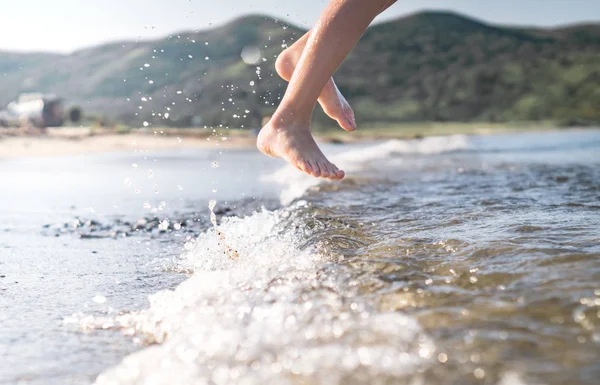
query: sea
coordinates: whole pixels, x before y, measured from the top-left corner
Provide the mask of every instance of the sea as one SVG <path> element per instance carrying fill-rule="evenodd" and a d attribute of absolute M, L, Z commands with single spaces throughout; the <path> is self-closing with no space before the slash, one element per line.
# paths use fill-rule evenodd
<path fill-rule="evenodd" d="M 348 175 L 340 182 L 314 179 L 252 149 L 179 149 L 40 158 L 0 158 L 0 384 L 195 385 L 255 384 L 558 385 L 593 385 L 600 379 L 600 130 L 588 129 L 472 136 L 462 135 L 323 146 L 324 153 Z"/>

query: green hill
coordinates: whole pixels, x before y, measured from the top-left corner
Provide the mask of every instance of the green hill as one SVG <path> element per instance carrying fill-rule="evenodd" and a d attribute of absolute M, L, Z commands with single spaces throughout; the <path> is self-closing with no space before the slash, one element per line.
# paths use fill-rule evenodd
<path fill-rule="evenodd" d="M 535 29 L 494 26 L 452 13 L 424 12 L 376 25 L 370 28 L 336 74 L 338 84 L 355 109 L 359 123 L 379 122 L 552 120 L 561 123 L 600 123 L 600 24 L 574 26 L 555 29 Z M 261 117 L 273 111 L 285 89 L 285 84 L 274 72 L 274 60 L 285 44 L 289 44 L 304 33 L 302 29 L 265 16 L 248 16 L 211 30 L 178 34 L 156 41 L 115 43 L 78 51 L 69 55 L 22 54 L 0 53 L 0 105 L 6 104 L 22 92 L 37 91 L 60 94 L 89 111 L 101 113 L 114 120 L 139 125 L 145 120 L 158 125 L 189 126 L 193 116 L 201 117 L 203 125 L 214 125 L 257 127 Z M 245 64 L 239 53 L 250 45 L 262 50 L 259 63 L 251 65 Z M 316 116 L 317 124 L 330 124 L 320 111 Z"/>

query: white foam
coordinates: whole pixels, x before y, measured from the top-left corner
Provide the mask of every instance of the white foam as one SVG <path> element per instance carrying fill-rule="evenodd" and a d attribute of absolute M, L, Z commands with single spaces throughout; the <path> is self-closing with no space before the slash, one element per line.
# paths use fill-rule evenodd
<path fill-rule="evenodd" d="M 352 175 L 371 168 L 376 163 L 397 155 L 418 154 L 428 155 L 463 150 L 469 147 L 468 137 L 464 135 L 429 137 L 417 140 L 392 140 L 365 147 L 349 150 L 329 157 L 331 161 L 348 174 Z M 263 180 L 280 184 L 285 186 L 280 195 L 280 201 L 284 206 L 304 195 L 309 189 L 321 183 L 333 183 L 320 179 L 314 178 L 303 173 L 291 166 L 287 165 L 272 174 L 263 176 Z M 385 166 L 379 162 L 376 167 Z"/>
<path fill-rule="evenodd" d="M 265 211 L 244 219 L 228 218 L 218 229 L 224 237 L 217 237 L 214 229 L 200 236 L 186 256 L 187 264 L 195 269 L 193 275 L 174 290 L 161 292 L 151 297 L 151 307 L 147 310 L 118 317 L 114 322 L 129 332 L 161 344 L 147 348 L 126 358 L 117 366 L 101 374 L 96 381 L 97 385 L 130 384 L 293 384 L 297 383 L 332 384 L 346 383 L 347 376 L 375 379 L 387 376 L 403 376 L 412 373 L 434 353 L 435 347 L 423 333 L 416 321 L 397 312 L 380 312 L 361 297 L 354 297 L 337 275 L 328 275 L 321 269 L 326 262 L 315 246 L 302 249 L 298 246 L 303 234 L 302 220 L 295 219 L 297 211 L 287 209 L 274 212 Z M 237 260 L 225 251 L 227 246 L 237 252 Z M 101 324 L 107 320 L 95 320 Z"/>
<path fill-rule="evenodd" d="M 527 385 L 519 375 L 513 372 L 507 372 L 502 376 L 498 385 Z"/>

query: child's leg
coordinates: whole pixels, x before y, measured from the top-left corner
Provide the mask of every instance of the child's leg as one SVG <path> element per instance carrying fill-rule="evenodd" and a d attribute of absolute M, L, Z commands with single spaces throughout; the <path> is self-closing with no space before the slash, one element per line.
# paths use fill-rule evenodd
<path fill-rule="evenodd" d="M 257 143 L 259 149 L 266 154 L 283 158 L 299 169 L 314 176 L 341 179 L 345 173 L 328 161 L 318 147 L 310 131 L 310 122 L 312 113 L 320 93 L 337 68 L 355 45 L 368 26 L 389 0 L 332 0 L 313 29 L 283 98 L 278 108 L 267 125 L 260 132 Z"/>
<path fill-rule="evenodd" d="M 327 115 L 338 122 L 341 127 L 348 131 L 353 131 L 356 127 L 354 120 L 354 114 L 350 106 L 338 89 L 333 78 L 329 78 L 320 94 L 318 101 Z M 308 31 L 292 45 L 281 53 L 278 57 L 275 66 L 278 74 L 286 81 L 290 80 L 302 53 L 310 35 L 311 31 Z M 397 1 L 395 0 L 388 0 L 387 4 L 378 12 L 381 13 Z"/>

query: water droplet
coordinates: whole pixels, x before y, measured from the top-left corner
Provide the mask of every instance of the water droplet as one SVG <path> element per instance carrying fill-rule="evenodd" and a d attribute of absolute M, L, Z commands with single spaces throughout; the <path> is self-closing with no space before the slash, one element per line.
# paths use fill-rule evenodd
<path fill-rule="evenodd" d="M 151 178 L 153 177 L 153 172 L 152 170 L 148 170 L 148 177 Z"/>
<path fill-rule="evenodd" d="M 211 221 L 216 227 L 216 217 L 214 213 L 214 209 L 216 205 L 216 200 L 210 200 L 208 206 L 211 213 Z"/>
<path fill-rule="evenodd" d="M 254 86 L 255 84 L 255 82 L 254 81 L 250 81 L 249 84 L 250 86 Z"/>
<path fill-rule="evenodd" d="M 101 295 L 95 295 L 92 300 L 96 303 L 101 304 L 105 303 L 107 299 L 106 298 L 105 296 Z"/>
<path fill-rule="evenodd" d="M 219 163 L 217 161 L 213 161 L 211 164 L 211 167 L 215 168 L 219 167 Z"/>
<path fill-rule="evenodd" d="M 150 124 L 146 121 L 144 121 L 143 124 L 144 127 L 148 127 L 149 125 Z"/>
<path fill-rule="evenodd" d="M 138 164 L 134 163 L 132 163 L 132 167 L 135 168 L 139 167 L 138 166 Z"/>
<path fill-rule="evenodd" d="M 419 355 L 423 358 L 429 358 L 432 352 L 430 348 L 427 346 L 422 346 L 419 350 Z"/>
<path fill-rule="evenodd" d="M 159 230 L 165 231 L 168 230 L 169 225 L 169 221 L 167 220 L 162 220 L 164 221 L 160 222 L 159 227 L 158 225 Z"/>
<path fill-rule="evenodd" d="M 479 368 L 476 368 L 473 373 L 475 377 L 479 379 L 483 379 L 485 376 L 485 371 L 483 369 Z"/>
<path fill-rule="evenodd" d="M 149 63 L 145 63 L 144 66 L 145 67 L 147 68 L 151 66 L 150 65 Z"/>

